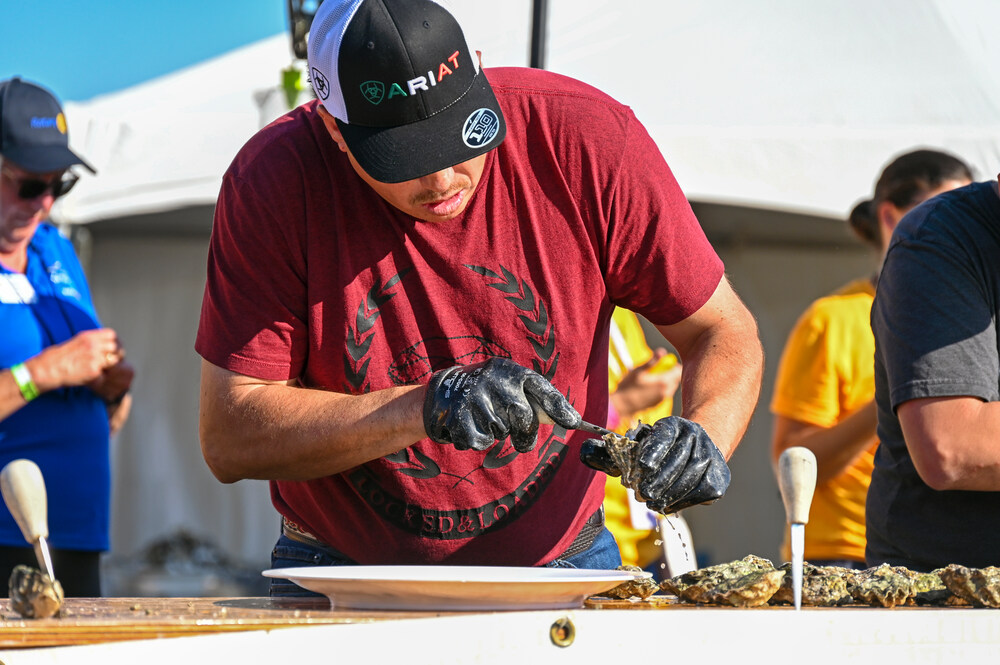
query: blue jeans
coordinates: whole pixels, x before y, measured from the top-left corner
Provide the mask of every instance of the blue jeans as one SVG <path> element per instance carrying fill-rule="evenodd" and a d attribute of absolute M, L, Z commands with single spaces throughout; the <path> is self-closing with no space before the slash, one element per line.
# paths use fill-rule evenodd
<path fill-rule="evenodd" d="M 357 565 L 357 563 L 332 548 L 304 543 L 281 534 L 271 554 L 271 568 L 289 568 L 311 566 L 336 566 Z M 566 558 L 552 560 L 544 567 L 559 568 L 614 569 L 621 565 L 620 551 L 612 534 L 607 528 L 603 528 L 588 549 Z M 308 597 L 323 597 L 323 595 L 304 589 L 288 579 L 270 578 L 269 596 L 273 598 Z"/>

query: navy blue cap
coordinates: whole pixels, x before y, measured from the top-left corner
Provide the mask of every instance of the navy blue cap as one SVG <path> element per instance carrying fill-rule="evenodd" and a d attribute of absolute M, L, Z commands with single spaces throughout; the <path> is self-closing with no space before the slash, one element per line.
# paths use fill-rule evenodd
<path fill-rule="evenodd" d="M 0 82 L 0 155 L 27 171 L 37 173 L 55 172 L 79 164 L 96 174 L 92 166 L 70 150 L 68 146 L 68 129 L 63 109 L 54 95 L 46 89 L 17 77 Z"/>

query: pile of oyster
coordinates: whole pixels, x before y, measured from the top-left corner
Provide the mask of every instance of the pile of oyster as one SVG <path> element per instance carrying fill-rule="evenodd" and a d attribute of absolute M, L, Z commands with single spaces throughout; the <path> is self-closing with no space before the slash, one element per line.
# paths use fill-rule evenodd
<path fill-rule="evenodd" d="M 806 563 L 803 570 L 802 606 L 824 606 L 865 605 L 890 608 L 903 605 L 988 607 L 1000 609 L 1000 567 L 970 568 L 955 564 L 925 573 L 885 564 L 860 571 L 845 568 L 816 566 Z M 659 585 L 661 590 L 678 598 L 680 602 L 741 607 L 793 604 L 792 579 L 789 563 L 777 568 L 767 559 L 749 555 L 744 559 L 699 569 L 664 581 Z M 612 591 L 606 594 L 615 597 L 626 597 Z"/>

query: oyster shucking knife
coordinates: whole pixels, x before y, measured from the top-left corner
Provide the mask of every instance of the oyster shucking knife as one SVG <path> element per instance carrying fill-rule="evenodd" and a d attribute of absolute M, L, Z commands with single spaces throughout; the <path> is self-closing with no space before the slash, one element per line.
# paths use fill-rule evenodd
<path fill-rule="evenodd" d="M 7 464 L 0 472 L 0 491 L 6 504 L 28 543 L 33 546 L 42 572 L 52 580 L 55 578 L 47 540 L 48 536 L 47 513 L 47 497 L 43 478 L 40 469 L 33 461 L 26 459 L 16 459 Z"/>
<path fill-rule="evenodd" d="M 816 484 L 816 458 L 812 451 L 804 447 L 790 447 L 781 454 L 778 464 L 778 480 L 790 533 L 792 579 L 795 610 L 801 609 L 803 569 L 804 565 L 804 532 Z"/>

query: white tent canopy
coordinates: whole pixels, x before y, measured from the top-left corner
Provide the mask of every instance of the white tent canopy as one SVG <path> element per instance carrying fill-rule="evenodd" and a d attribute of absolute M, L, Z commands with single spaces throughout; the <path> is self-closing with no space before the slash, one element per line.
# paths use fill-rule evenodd
<path fill-rule="evenodd" d="M 604 0 L 551 0 L 546 68 L 590 82 L 633 107 L 661 148 L 690 199 L 842 217 L 853 203 L 870 192 L 874 177 L 892 155 L 919 145 L 949 149 L 972 163 L 984 179 L 994 176 L 1000 163 L 1000 44 L 987 32 L 1000 23 L 1000 4 L 989 0 L 825 0 L 803 4 L 800 0 L 608 2 Z M 284 110 L 279 83 L 281 69 L 293 63 L 287 35 L 279 35 L 237 51 L 118 93 L 67 106 L 74 146 L 99 168 L 99 178 L 86 178 L 57 211 L 60 222 L 78 223 L 214 202 L 222 173 L 245 139 Z M 488 66 L 526 65 L 530 35 L 531 0 L 513 0 L 502 4 L 452 0 L 448 3 Z"/>

